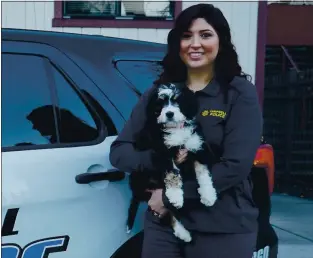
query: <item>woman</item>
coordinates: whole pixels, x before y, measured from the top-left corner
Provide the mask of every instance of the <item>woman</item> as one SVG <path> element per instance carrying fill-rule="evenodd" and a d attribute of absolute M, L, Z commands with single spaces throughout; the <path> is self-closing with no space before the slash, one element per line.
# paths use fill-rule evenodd
<path fill-rule="evenodd" d="M 175 26 L 168 36 L 168 51 L 163 61 L 164 70 L 154 87 L 162 83 L 173 82 L 184 83 L 197 97 L 199 108 L 197 119 L 203 129 L 206 141 L 220 158 L 220 162 L 215 164 L 211 167 L 212 179 L 218 194 L 218 199 L 212 208 L 200 204 L 195 180 L 185 180 L 184 185 L 184 209 L 176 210 L 171 206 L 162 189 L 152 191 L 151 199 L 148 204 L 150 208 L 146 214 L 144 232 L 144 244 L 142 254 L 143 258 L 165 257 L 170 258 L 194 257 L 203 258 L 251 258 L 255 247 L 257 231 L 257 221 L 258 211 L 252 199 L 250 173 L 256 151 L 260 143 L 262 127 L 262 119 L 255 86 L 248 81 L 248 76 L 244 75 L 238 62 L 237 54 L 231 41 L 230 28 L 221 11 L 210 4 L 198 4 L 185 9 L 176 20 Z M 157 154 L 152 150 L 138 152 L 134 147 L 134 135 L 142 129 L 145 121 L 145 110 L 152 87 L 140 99 L 121 133 L 112 145 L 110 158 L 113 166 L 126 171 L 140 170 L 144 172 L 157 170 L 157 165 L 163 161 L 161 155 L 156 159 Z M 170 227 L 163 224 L 161 218 L 170 210 L 179 216 L 182 223 L 192 234 L 193 241 L 189 243 L 183 243 L 174 236 Z M 186 158 L 187 154 L 186 150 L 182 150 L 177 154 L 176 164 L 181 164 Z"/>

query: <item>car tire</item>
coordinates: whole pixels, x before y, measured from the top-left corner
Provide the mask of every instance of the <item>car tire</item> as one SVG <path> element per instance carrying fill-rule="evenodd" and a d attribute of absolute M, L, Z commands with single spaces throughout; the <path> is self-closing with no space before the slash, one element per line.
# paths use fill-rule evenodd
<path fill-rule="evenodd" d="M 143 233 L 141 230 L 141 232 L 137 234 L 131 238 L 120 247 L 111 257 L 112 258 L 129 258 L 131 253 L 131 258 L 141 258 L 141 254 L 143 239 Z"/>

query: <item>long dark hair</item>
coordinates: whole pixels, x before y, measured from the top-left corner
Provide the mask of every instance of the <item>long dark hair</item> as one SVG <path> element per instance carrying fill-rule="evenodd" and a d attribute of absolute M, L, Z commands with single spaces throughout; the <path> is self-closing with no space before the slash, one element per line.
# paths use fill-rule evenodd
<path fill-rule="evenodd" d="M 185 82 L 187 78 L 187 69 L 185 65 L 182 61 L 179 54 L 180 50 L 180 44 L 181 38 L 184 32 L 188 31 L 193 21 L 198 18 L 203 18 L 214 28 L 218 35 L 220 44 L 219 48 L 219 52 L 216 58 L 214 66 L 215 68 L 215 78 L 223 85 L 224 91 L 225 89 L 235 76 L 240 76 L 246 79 L 251 78 L 250 76 L 242 72 L 242 69 L 238 62 L 238 56 L 232 42 L 230 29 L 229 25 L 222 12 L 211 4 L 196 4 L 182 11 L 177 18 L 173 29 L 169 32 L 167 40 L 167 53 L 161 63 L 163 67 L 163 71 L 160 76 L 154 83 L 159 84 L 170 82 Z"/>

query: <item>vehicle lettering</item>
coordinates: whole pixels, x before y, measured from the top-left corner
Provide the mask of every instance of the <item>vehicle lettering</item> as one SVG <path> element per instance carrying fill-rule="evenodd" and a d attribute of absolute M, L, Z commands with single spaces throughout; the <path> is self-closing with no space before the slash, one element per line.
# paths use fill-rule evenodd
<path fill-rule="evenodd" d="M 20 253 L 21 253 L 21 249 L 18 245 L 12 244 L 2 244 L 2 250 L 1 254 L 2 252 L 2 257 L 7 258 L 18 258 Z"/>
<path fill-rule="evenodd" d="M 19 208 L 15 208 L 11 209 L 8 209 L 5 216 L 3 223 L 1 233 L 3 238 L 5 236 L 17 235 L 18 233 L 18 231 L 14 231 L 14 228 L 17 217 L 19 210 Z"/>
<path fill-rule="evenodd" d="M 52 253 L 62 252 L 67 250 L 69 240 L 69 236 L 58 236 L 60 237 L 55 237 L 37 240 L 26 245 L 23 249 L 16 244 L 2 244 L 2 257 L 5 258 L 48 258 L 49 254 Z"/>
<path fill-rule="evenodd" d="M 266 246 L 262 249 L 258 249 L 260 250 L 254 252 L 253 254 L 253 258 L 268 258 L 269 256 L 269 246 Z"/>

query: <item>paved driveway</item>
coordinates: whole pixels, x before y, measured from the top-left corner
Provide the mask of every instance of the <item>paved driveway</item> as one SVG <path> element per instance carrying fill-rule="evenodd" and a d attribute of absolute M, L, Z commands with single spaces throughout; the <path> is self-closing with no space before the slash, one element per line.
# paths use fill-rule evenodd
<path fill-rule="evenodd" d="M 272 197 L 272 213 L 271 222 L 279 238 L 279 258 L 313 258 L 313 201 L 280 194 L 274 194 Z"/>

